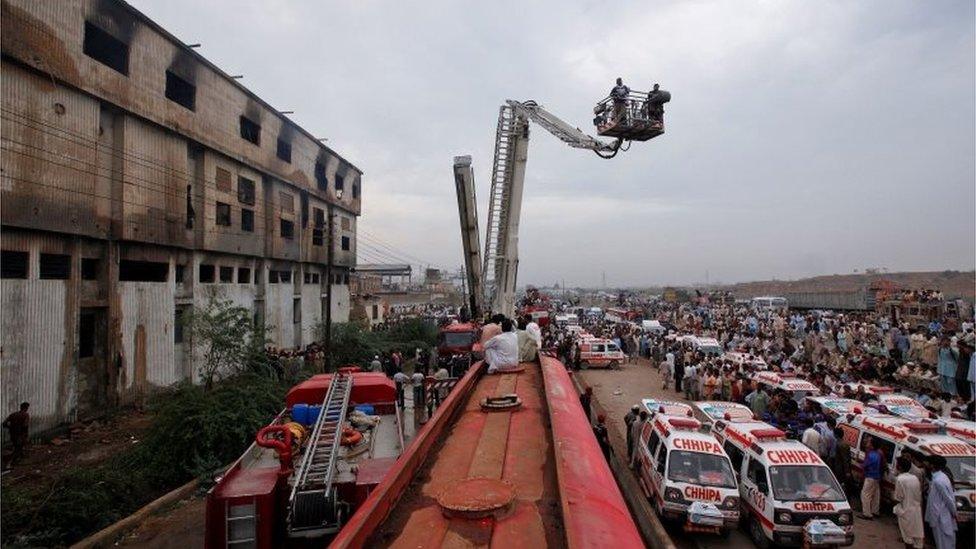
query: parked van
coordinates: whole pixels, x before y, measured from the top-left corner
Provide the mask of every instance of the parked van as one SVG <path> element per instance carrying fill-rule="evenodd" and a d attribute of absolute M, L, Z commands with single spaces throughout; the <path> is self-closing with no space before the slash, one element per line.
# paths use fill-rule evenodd
<path fill-rule="evenodd" d="M 945 421 L 947 434 L 964 441 L 971 445 L 976 446 L 976 422 L 967 420 L 957 419 L 949 419 Z"/>
<path fill-rule="evenodd" d="M 864 404 L 860 401 L 852 399 L 833 397 L 816 396 L 814 397 L 806 397 L 805 401 L 810 407 L 812 412 L 817 413 L 837 419 L 850 414 L 883 415 L 881 411 Z"/>
<path fill-rule="evenodd" d="M 580 351 L 580 366 L 582 369 L 593 368 L 617 368 L 626 358 L 624 354 L 618 346 L 613 342 L 609 340 L 601 338 L 584 339 L 579 343 Z"/>
<path fill-rule="evenodd" d="M 754 420 L 754 415 L 751 409 L 744 405 L 738 403 L 723 401 L 700 401 L 692 404 L 693 416 L 711 431 L 711 425 L 717 420 L 735 421 Z"/>
<path fill-rule="evenodd" d="M 825 545 L 846 546 L 853 544 L 853 513 L 843 490 L 833 473 L 817 454 L 798 441 L 786 439 L 785 433 L 763 422 L 728 422 L 720 419 L 713 426 L 713 432 L 723 445 L 738 474 L 742 513 L 751 537 L 758 547 L 765 547 L 772 543 L 779 545 L 800 546 L 819 529 L 820 542 Z"/>
<path fill-rule="evenodd" d="M 724 359 L 728 359 L 736 366 L 740 368 L 747 368 L 756 371 L 761 371 L 770 369 L 768 365 L 763 358 L 749 353 L 734 351 L 736 352 L 727 352 L 722 355 Z"/>
<path fill-rule="evenodd" d="M 807 381 L 791 375 L 770 371 L 763 371 L 755 374 L 753 379 L 759 383 L 771 389 L 781 390 L 792 394 L 792 398 L 798 402 L 802 402 L 805 397 L 812 396 L 819 396 L 820 392 L 817 386 Z"/>
<path fill-rule="evenodd" d="M 693 418 L 659 414 L 643 426 L 637 446 L 638 478 L 658 514 L 665 520 L 680 522 L 686 531 L 708 531 L 725 534 L 738 524 L 740 508 L 738 486 L 731 462 L 713 436 L 699 432 L 702 424 Z"/>
<path fill-rule="evenodd" d="M 712 338 L 693 336 L 687 336 L 684 340 L 685 342 L 690 343 L 694 351 L 703 353 L 706 355 L 719 357 L 723 355 L 724 351 L 722 347 L 716 339 Z"/>
<path fill-rule="evenodd" d="M 898 417 L 914 421 L 922 421 L 935 418 L 935 414 L 931 412 L 912 398 L 904 395 L 891 393 L 885 393 L 877 395 L 877 401 L 873 404 L 879 410 L 885 413 Z"/>
<path fill-rule="evenodd" d="M 692 417 L 693 413 L 692 407 L 686 403 L 677 401 L 661 400 L 650 398 L 645 398 L 640 402 L 648 414 L 652 417 L 659 413 L 666 415 Z"/>
<path fill-rule="evenodd" d="M 750 302 L 751 309 L 758 312 L 786 312 L 788 308 L 788 303 L 787 298 L 771 296 L 761 296 L 753 298 Z"/>
<path fill-rule="evenodd" d="M 863 462 L 868 437 L 872 438 L 875 447 L 881 450 L 885 458 L 886 468 L 881 484 L 882 499 L 892 500 L 896 473 L 895 460 L 907 450 L 923 456 L 939 455 L 945 458 L 954 483 L 957 508 L 957 520 L 960 524 L 973 523 L 976 497 L 976 448 L 960 439 L 942 432 L 944 427 L 932 422 L 917 422 L 890 416 L 867 417 L 862 415 L 851 415 L 838 422 L 838 426 L 843 430 L 844 438 L 852 448 L 852 476 L 859 481 L 863 478 Z"/>
<path fill-rule="evenodd" d="M 658 320 L 643 320 L 641 324 L 641 328 L 644 333 L 648 333 L 658 335 L 662 335 L 667 332 L 667 328 L 661 324 Z"/>

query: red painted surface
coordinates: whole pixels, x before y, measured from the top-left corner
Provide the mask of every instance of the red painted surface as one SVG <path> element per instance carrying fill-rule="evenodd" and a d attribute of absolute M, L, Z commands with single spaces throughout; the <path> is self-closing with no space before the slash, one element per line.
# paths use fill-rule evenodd
<path fill-rule="evenodd" d="M 360 506 L 332 542 L 329 547 L 340 548 L 359 548 L 365 546 L 367 538 L 384 520 L 408 487 L 417 471 L 423 464 L 431 448 L 439 439 L 442 432 L 448 425 L 456 410 L 465 403 L 484 367 L 482 363 L 468 369 L 466 374 L 458 383 L 432 417 L 401 456 L 385 478 L 372 492 L 365 502 Z"/>
<path fill-rule="evenodd" d="M 225 476 L 222 482 L 216 486 L 206 499 L 206 517 L 205 548 L 225 548 L 227 539 L 226 522 L 227 511 L 230 506 L 253 504 L 258 517 L 256 533 L 258 547 L 271 547 L 277 522 L 275 510 L 279 499 L 278 483 L 281 478 L 278 467 L 273 467 L 243 470 L 237 463 Z"/>
<path fill-rule="evenodd" d="M 372 403 L 395 402 L 396 394 L 394 382 L 381 372 L 361 372 L 351 374 L 354 380 L 350 402 L 351 404 L 362 403 Z M 333 374 L 318 374 L 290 389 L 286 397 L 286 404 L 289 409 L 296 403 L 301 403 L 313 405 L 322 403 L 328 390 Z"/>
<path fill-rule="evenodd" d="M 645 547 L 640 535 L 593 434 L 590 424 L 582 410 L 577 393 L 563 364 L 554 358 L 542 357 L 542 370 L 545 382 L 555 455 L 564 527 L 568 546 L 572 548 L 612 547 L 616 549 Z"/>

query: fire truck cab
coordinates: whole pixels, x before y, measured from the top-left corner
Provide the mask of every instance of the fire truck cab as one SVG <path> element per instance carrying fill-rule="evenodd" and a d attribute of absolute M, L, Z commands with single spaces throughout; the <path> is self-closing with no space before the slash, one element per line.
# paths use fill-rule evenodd
<path fill-rule="evenodd" d="M 624 361 L 626 357 L 619 347 L 613 342 L 607 339 L 599 338 L 582 338 L 579 345 L 580 349 L 580 365 L 582 369 L 593 368 L 616 368 Z"/>
<path fill-rule="evenodd" d="M 738 476 L 742 513 L 750 534 L 757 546 L 765 547 L 772 543 L 779 545 L 846 546 L 853 544 L 853 513 L 843 490 L 830 469 L 817 454 L 798 441 L 786 439 L 785 433 L 764 422 L 739 422 L 720 420 L 713 425 L 713 433 L 722 445 L 736 469 Z"/>
<path fill-rule="evenodd" d="M 643 426 L 637 446 L 638 477 L 652 504 L 662 519 L 683 523 L 685 531 L 726 533 L 737 525 L 739 518 L 739 492 L 731 462 L 714 437 L 700 432 L 701 422 L 683 415 L 675 416 L 659 413 Z"/>
<path fill-rule="evenodd" d="M 871 417 L 853 415 L 840 420 L 837 425 L 843 430 L 845 440 L 850 444 L 852 451 L 852 475 L 858 480 L 863 478 L 862 464 L 868 437 L 872 438 L 876 448 L 881 450 L 885 458 L 886 469 L 881 484 L 882 499 L 892 500 L 896 475 L 895 460 L 905 452 L 909 451 L 922 456 L 939 455 L 945 458 L 953 480 L 956 498 L 958 522 L 964 524 L 973 523 L 976 504 L 976 448 L 957 438 L 944 433 L 944 427 L 934 422 L 916 422 L 891 416 Z"/>
<path fill-rule="evenodd" d="M 759 383 L 775 390 L 781 390 L 791 394 L 793 399 L 798 402 L 802 402 L 804 398 L 811 396 L 818 396 L 820 392 L 816 385 L 800 378 L 786 374 L 770 371 L 762 371 L 756 373 L 753 379 Z"/>

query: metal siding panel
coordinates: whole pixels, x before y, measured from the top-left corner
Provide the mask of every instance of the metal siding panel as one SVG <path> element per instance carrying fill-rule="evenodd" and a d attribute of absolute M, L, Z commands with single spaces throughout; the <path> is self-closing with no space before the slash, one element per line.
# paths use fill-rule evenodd
<path fill-rule="evenodd" d="M 63 422 L 73 421 L 75 414 L 74 368 L 70 369 L 65 380 L 66 397 L 62 410 L 58 409 L 61 380 L 61 365 L 65 352 L 74 352 L 64 348 L 67 337 L 65 325 L 65 301 L 67 294 L 67 281 L 37 280 L 7 280 L 0 287 L 2 298 L 2 331 L 0 335 L 3 351 L 2 369 L 3 373 L 2 394 L 8 410 L 24 400 L 31 403 L 31 431 L 36 432 L 51 428 Z"/>
<path fill-rule="evenodd" d="M 126 371 L 126 390 L 140 389 L 136 384 L 136 332 L 139 325 L 143 325 L 146 335 L 146 377 L 147 389 L 151 386 L 167 386 L 182 380 L 182 374 L 175 360 L 175 345 L 173 341 L 173 330 L 175 303 L 174 296 L 174 287 L 172 283 L 137 282 L 119 282 L 119 288 L 122 306 L 122 340 Z"/>

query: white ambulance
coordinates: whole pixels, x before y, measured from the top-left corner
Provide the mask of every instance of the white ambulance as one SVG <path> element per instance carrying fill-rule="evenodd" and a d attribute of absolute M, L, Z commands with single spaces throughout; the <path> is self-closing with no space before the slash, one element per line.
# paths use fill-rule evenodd
<path fill-rule="evenodd" d="M 738 524 L 740 508 L 738 487 L 733 469 L 728 457 L 713 436 L 700 432 L 701 423 L 689 417 L 658 414 L 642 428 L 637 449 L 639 480 L 659 515 L 665 520 L 680 522 L 686 531 L 726 534 Z"/>
<path fill-rule="evenodd" d="M 771 389 L 780 390 L 790 393 L 796 402 L 802 402 L 804 398 L 811 396 L 817 396 L 821 393 L 815 384 L 792 375 L 771 371 L 761 371 L 754 374 L 752 379 L 757 382 Z"/>
<path fill-rule="evenodd" d="M 641 400 L 641 404 L 648 413 L 651 418 L 659 413 L 666 415 L 692 417 L 693 413 L 692 407 L 686 403 L 677 401 L 662 400 L 653 398 L 645 398 Z"/>
<path fill-rule="evenodd" d="M 786 439 L 785 433 L 764 422 L 733 422 L 718 420 L 713 426 L 713 432 L 737 470 L 743 518 L 757 547 L 766 547 L 771 544 L 797 546 L 809 539 L 811 545 L 847 546 L 853 543 L 853 513 L 843 490 L 830 469 L 817 454 L 798 441 Z"/>
<path fill-rule="evenodd" d="M 853 399 L 817 396 L 818 397 L 808 397 L 804 400 L 809 406 L 812 412 L 832 417 L 836 419 L 851 414 L 880 415 L 884 415 L 881 411 L 864 404 L 860 401 Z"/>
<path fill-rule="evenodd" d="M 709 428 L 717 420 L 723 419 L 729 421 L 733 421 L 754 420 L 754 415 L 751 409 L 744 405 L 738 403 L 723 401 L 700 401 L 692 404 L 693 412 L 693 417 Z"/>
<path fill-rule="evenodd" d="M 584 338 L 579 342 L 580 356 L 580 366 L 582 369 L 593 368 L 617 368 L 627 358 L 621 350 L 614 342 L 607 339 L 599 338 Z"/>
<path fill-rule="evenodd" d="M 971 445 L 976 446 L 976 422 L 958 419 L 949 419 L 944 421 L 946 425 L 946 432 L 950 435 L 966 442 Z"/>
<path fill-rule="evenodd" d="M 912 398 L 901 394 L 887 393 L 877 395 L 877 401 L 874 405 L 882 412 L 902 418 L 916 421 L 920 421 L 928 419 L 932 419 L 936 416 Z"/>
<path fill-rule="evenodd" d="M 863 388 L 864 392 L 869 395 L 876 397 L 883 395 L 894 393 L 894 389 L 890 387 L 874 384 L 858 382 L 849 382 L 842 385 L 843 389 L 849 389 L 856 393 L 859 388 Z"/>
<path fill-rule="evenodd" d="M 895 465 L 897 458 L 907 451 L 923 456 L 939 455 L 945 458 L 954 483 L 958 522 L 964 524 L 973 522 L 976 503 L 976 449 L 965 441 L 942 432 L 946 427 L 935 422 L 917 422 L 890 416 L 867 417 L 863 416 L 848 416 L 837 423 L 843 431 L 844 439 L 851 445 L 852 463 L 852 476 L 859 481 L 863 478 L 862 464 L 868 437 L 872 438 L 876 448 L 880 449 L 885 457 L 886 469 L 881 484 L 882 499 L 892 500 L 895 478 L 897 474 Z"/>
<path fill-rule="evenodd" d="M 727 352 L 721 357 L 729 360 L 740 369 L 750 371 L 761 371 L 769 369 L 768 365 L 763 358 L 746 352 L 736 351 Z"/>

